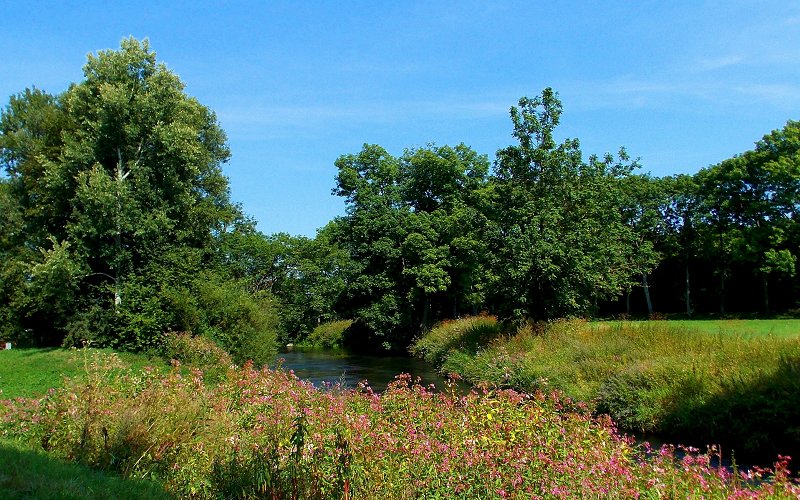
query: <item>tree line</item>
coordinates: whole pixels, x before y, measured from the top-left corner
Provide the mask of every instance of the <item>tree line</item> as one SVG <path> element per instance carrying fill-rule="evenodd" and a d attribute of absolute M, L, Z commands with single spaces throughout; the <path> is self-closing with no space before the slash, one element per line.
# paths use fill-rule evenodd
<path fill-rule="evenodd" d="M 556 139 L 563 104 L 550 88 L 510 109 L 513 144 L 497 152 L 493 160 L 463 144 L 412 148 L 396 157 L 376 144 L 337 158 L 333 194 L 343 198 L 347 212 L 320 229 L 314 238 L 261 234 L 231 199 L 221 168 L 230 156 L 225 137 L 212 112 L 184 93 L 179 77 L 157 62 L 147 43 L 129 39 L 116 51 L 104 51 L 88 58 L 83 80 L 57 96 L 32 88 L 12 97 L 0 120 L 0 159 L 7 175 L 0 182 L 0 205 L 5 215 L 0 233 L 0 324 L 7 337 L 27 338 L 36 343 L 73 343 L 87 339 L 121 348 L 143 349 L 157 345 L 165 330 L 186 330 L 209 336 L 243 356 L 275 344 L 303 339 L 318 323 L 341 318 L 356 319 L 348 334 L 352 344 L 403 350 L 414 336 L 439 320 L 485 311 L 514 320 L 544 320 L 568 316 L 675 313 L 686 315 L 797 311 L 800 295 L 796 264 L 800 194 L 800 122 L 792 121 L 758 141 L 753 149 L 693 174 L 658 178 L 643 173 L 623 148 L 615 155 L 585 156 L 577 139 Z"/>

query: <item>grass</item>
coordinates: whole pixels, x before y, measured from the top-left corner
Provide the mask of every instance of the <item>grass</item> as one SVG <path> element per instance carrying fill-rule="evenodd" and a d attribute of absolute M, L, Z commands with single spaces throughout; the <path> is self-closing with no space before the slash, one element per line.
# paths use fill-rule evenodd
<path fill-rule="evenodd" d="M 22 349 L 0 350 L 0 398 L 33 397 L 43 395 L 51 388 L 61 387 L 65 377 L 74 377 L 85 373 L 86 351 L 57 348 L 45 349 Z M 120 358 L 127 368 L 136 370 L 146 366 L 165 366 L 164 361 L 156 357 L 130 353 L 119 353 Z M 99 350 L 91 349 L 87 352 L 98 352 L 111 353 L 111 350 Z"/>
<path fill-rule="evenodd" d="M 353 320 L 341 320 L 337 321 L 327 322 L 316 326 L 313 330 L 303 341 L 298 344 L 298 347 L 306 348 L 334 350 L 343 348 L 345 341 L 345 331 L 353 325 Z"/>
<path fill-rule="evenodd" d="M 34 451 L 19 442 L 0 438 L 0 497 L 10 499 L 20 499 L 27 498 L 60 500 L 65 499 L 152 499 L 171 498 L 160 485 L 151 481 L 136 479 L 124 479 L 115 474 L 108 474 L 94 470 L 84 465 L 63 462 L 52 457 L 41 451 Z"/>
<path fill-rule="evenodd" d="M 509 335 L 500 335 L 500 324 L 495 325 L 493 339 L 477 347 L 461 338 L 471 339 L 474 318 L 437 327 L 417 342 L 412 352 L 438 362 L 442 373 L 457 373 L 472 382 L 529 391 L 557 389 L 578 400 L 585 401 L 598 413 L 608 413 L 623 430 L 656 434 L 665 438 L 693 444 L 722 443 L 728 451 L 733 447 L 739 456 L 751 460 L 771 460 L 779 453 L 796 455 L 800 450 L 800 336 L 788 334 L 794 321 L 756 322 L 701 322 L 701 330 L 692 322 L 670 321 L 592 323 L 569 321 L 527 326 Z M 439 346 L 450 346 L 445 352 Z"/>
<path fill-rule="evenodd" d="M 88 373 L 41 400 L 4 401 L 0 409 L 0 436 L 47 449 L 49 460 L 66 459 L 117 472 L 128 478 L 156 477 L 170 493 L 182 498 L 505 498 L 558 497 L 621 498 L 698 497 L 709 498 L 797 498 L 800 486 L 787 475 L 786 460 L 780 460 L 771 475 L 761 469 L 742 473 L 710 465 L 711 455 L 690 451 L 680 458 L 668 446 L 649 454 L 618 435 L 607 418 L 593 419 L 584 407 L 556 393 L 525 394 L 505 389 L 465 395 L 429 392 L 403 375 L 380 395 L 369 389 L 323 392 L 281 370 L 231 368 L 224 379 L 213 385 L 204 383 L 202 373 L 117 372 L 117 359 L 94 355 Z"/>
<path fill-rule="evenodd" d="M 629 327 L 645 327 L 663 323 L 674 328 L 680 328 L 695 332 L 732 335 L 749 338 L 764 336 L 772 336 L 782 338 L 800 337 L 800 319 L 730 319 L 726 320 L 675 320 L 643 321 L 607 321 L 591 323 L 596 329 L 616 328 L 623 324 Z"/>

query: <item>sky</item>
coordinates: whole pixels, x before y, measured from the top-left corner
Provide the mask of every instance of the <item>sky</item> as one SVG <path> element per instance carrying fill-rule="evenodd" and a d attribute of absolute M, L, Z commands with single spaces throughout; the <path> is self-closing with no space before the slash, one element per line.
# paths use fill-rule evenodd
<path fill-rule="evenodd" d="M 766 133 L 800 118 L 800 2 L 785 1 L 425 1 L 327 1 L 181 2 L 117 1 L 47 2 L 4 0 L 0 19 L 0 98 L 4 107 L 10 96 L 32 86 L 57 94 L 81 79 L 87 54 L 118 47 L 124 37 L 148 38 L 159 60 L 183 79 L 187 93 L 215 112 L 228 137 L 233 158 L 222 167 L 230 182 L 232 199 L 257 221 L 260 232 L 310 236 L 345 209 L 344 200 L 332 195 L 337 157 L 359 151 L 364 143 L 381 145 L 395 156 L 407 148 L 464 143 L 493 160 L 496 151 L 513 143 L 509 109 L 523 96 L 533 97 L 549 86 L 558 92 L 564 108 L 557 136 L 579 138 L 585 155 L 617 151 L 623 145 L 655 177 L 694 172 L 750 149 Z"/>

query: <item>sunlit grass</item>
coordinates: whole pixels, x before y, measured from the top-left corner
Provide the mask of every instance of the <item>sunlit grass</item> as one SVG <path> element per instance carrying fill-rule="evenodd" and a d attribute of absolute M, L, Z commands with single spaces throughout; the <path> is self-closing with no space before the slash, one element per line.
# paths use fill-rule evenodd
<path fill-rule="evenodd" d="M 778 453 L 796 454 L 800 449 L 800 438 L 795 429 L 800 416 L 800 337 L 788 334 L 795 321 L 777 320 L 766 323 L 750 321 L 713 321 L 699 323 L 679 321 L 619 322 L 590 323 L 579 321 L 564 321 L 526 326 L 510 335 L 501 335 L 477 348 L 453 348 L 440 355 L 440 370 L 444 373 L 457 373 L 474 383 L 483 383 L 528 391 L 558 389 L 576 399 L 586 402 L 599 413 L 609 413 L 621 428 L 630 431 L 652 433 L 697 444 L 722 443 L 751 458 L 770 459 Z M 459 331 L 457 322 L 432 331 L 429 337 L 423 337 L 412 352 L 444 334 L 451 338 L 443 344 L 459 345 L 455 337 L 472 323 L 465 319 Z M 443 345 L 440 338 L 434 344 Z"/>
<path fill-rule="evenodd" d="M 31 349 L 20 349 L 0 350 L 0 398 L 32 397 L 43 395 L 51 388 L 61 387 L 65 377 L 75 377 L 84 374 L 87 352 L 103 352 L 107 354 L 113 352 L 107 349 L 101 350 L 89 349 L 88 351 L 82 350 L 55 348 Z M 130 353 L 118 353 L 119 357 L 126 367 L 137 370 L 147 365 L 165 367 L 164 361 L 156 357 Z"/>
<path fill-rule="evenodd" d="M 767 336 L 782 337 L 800 337 L 800 319 L 726 319 L 724 320 L 673 320 L 641 321 L 607 321 L 591 323 L 593 327 L 600 330 L 610 328 L 614 328 L 624 324 L 630 327 L 646 327 L 663 323 L 672 328 L 682 328 L 688 331 L 717 334 L 717 333 L 747 337 Z"/>

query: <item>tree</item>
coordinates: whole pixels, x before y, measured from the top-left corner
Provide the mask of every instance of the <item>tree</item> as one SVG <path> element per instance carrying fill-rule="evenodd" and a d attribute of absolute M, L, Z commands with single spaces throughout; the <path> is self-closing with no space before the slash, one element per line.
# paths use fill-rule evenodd
<path fill-rule="evenodd" d="M 630 162 L 625 151 L 621 149 L 618 161 L 608 154 L 601 159 L 593 156 L 585 163 L 577 139 L 568 139 L 559 144 L 555 142 L 554 131 L 560 120 L 562 106 L 552 89 L 547 88 L 537 98 L 521 98 L 518 106 L 510 109 L 517 144 L 498 151 L 495 171 L 498 233 L 492 249 L 499 257 L 500 268 L 497 293 L 505 303 L 504 312 L 508 315 L 541 319 L 587 314 L 598 299 L 615 297 L 628 287 L 632 276 L 646 271 L 644 263 L 634 264 L 636 235 L 622 215 L 623 197 L 620 182 L 636 165 Z"/>
<path fill-rule="evenodd" d="M 379 146 L 365 145 L 360 154 L 341 156 L 335 163 L 339 171 L 334 194 L 346 197 L 347 215 L 335 223 L 334 238 L 349 253 L 354 265 L 342 302 L 344 314 L 357 319 L 367 332 L 367 341 L 391 349 L 404 349 L 412 337 L 438 319 L 455 315 L 465 308 L 475 309 L 484 298 L 486 278 L 483 266 L 485 244 L 479 233 L 488 222 L 477 207 L 487 182 L 488 160 L 463 144 L 455 147 L 437 146 L 407 150 L 401 158 L 395 158 Z"/>
<path fill-rule="evenodd" d="M 720 309 L 724 312 L 725 281 L 733 264 L 746 265 L 761 278 L 763 290 L 763 309 L 766 314 L 770 313 L 768 286 L 771 276 L 794 276 L 795 269 L 797 241 L 798 195 L 800 191 L 800 122 L 791 121 L 781 130 L 773 131 L 756 144 L 756 148 L 698 172 L 697 177 L 701 192 L 707 239 L 706 247 L 716 254 L 719 265 L 721 302 Z"/>
<path fill-rule="evenodd" d="M 57 275 L 63 294 L 59 311 L 44 307 L 55 285 L 42 283 L 36 292 L 28 285 L 28 306 L 22 326 L 51 336 L 56 343 L 69 331 L 71 340 L 89 336 L 124 347 L 141 348 L 157 344 L 162 330 L 180 327 L 179 313 L 167 298 L 178 290 L 199 291 L 193 282 L 203 269 L 212 269 L 217 237 L 243 218 L 238 208 L 230 202 L 227 181 L 220 168 L 230 155 L 225 136 L 213 112 L 186 94 L 178 76 L 160 64 L 147 41 L 123 40 L 120 49 L 102 51 L 88 57 L 82 80 L 60 95 L 50 95 L 33 88 L 14 96 L 0 118 L 0 160 L 9 177 L 10 193 L 25 214 L 19 246 L 36 250 L 22 257 L 29 269 L 26 283 L 37 283 L 29 276 L 37 269 L 42 280 Z M 195 266 L 188 273 L 182 264 Z"/>
<path fill-rule="evenodd" d="M 641 285 L 644 292 L 648 314 L 652 315 L 654 311 L 652 303 L 648 278 L 648 274 L 658 263 L 660 256 L 654 249 L 664 241 L 667 232 L 666 217 L 669 201 L 665 183 L 648 175 L 627 175 L 621 179 L 623 220 L 634 231 L 632 261 L 635 269 L 639 271 L 641 278 Z M 631 288 L 627 290 L 626 313 L 630 313 L 630 298 Z"/>

